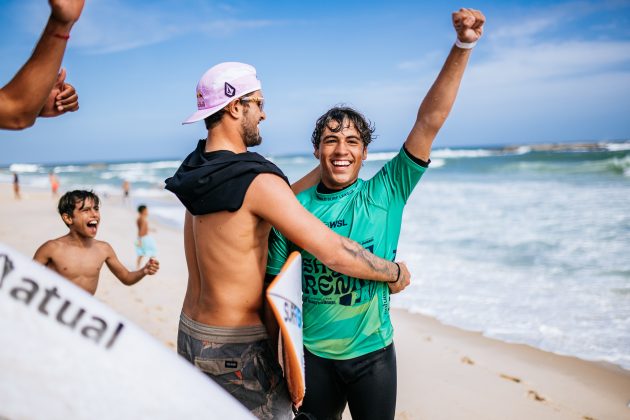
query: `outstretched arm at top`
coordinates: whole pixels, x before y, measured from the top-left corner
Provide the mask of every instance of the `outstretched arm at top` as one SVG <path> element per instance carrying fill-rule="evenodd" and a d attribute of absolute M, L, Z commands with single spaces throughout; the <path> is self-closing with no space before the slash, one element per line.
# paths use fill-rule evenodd
<path fill-rule="evenodd" d="M 135 284 L 147 275 L 153 275 L 159 270 L 159 262 L 151 257 L 144 267 L 135 271 L 131 271 L 127 270 L 117 257 L 114 251 L 110 245 L 106 243 L 107 249 L 107 257 L 105 262 L 112 273 L 124 284 L 128 286 Z"/>
<path fill-rule="evenodd" d="M 7 85 L 0 89 L 0 128 L 11 129 L 21 129 L 31 126 L 44 107 L 58 79 L 58 73 L 68 40 L 71 28 L 78 19 L 84 5 L 84 0 L 50 0 L 51 12 L 48 22 L 30 58 Z M 55 100 L 61 102 L 69 98 L 58 94 Z M 66 89 L 62 85 L 59 94 Z M 64 108 L 65 105 L 54 105 Z"/>
<path fill-rule="evenodd" d="M 419 109 L 415 123 L 404 144 L 405 148 L 415 157 L 428 162 L 433 141 L 447 118 L 452 108 L 466 67 L 471 53 L 472 49 L 453 46 L 437 78 L 422 102 Z M 481 37 L 485 18 L 481 12 L 471 9 L 461 9 L 452 15 L 453 25 L 457 33 L 457 38 L 460 43 L 474 43 Z"/>
<path fill-rule="evenodd" d="M 303 207 L 294 196 L 291 190 L 279 177 L 269 174 L 261 174 L 256 177 L 248 189 L 246 201 L 252 212 L 271 224 L 292 242 L 310 253 L 327 266 L 333 270 L 357 278 L 386 282 L 400 281 L 409 284 L 410 275 L 404 263 L 394 263 L 383 259 L 376 256 L 351 239 L 336 234 Z"/>

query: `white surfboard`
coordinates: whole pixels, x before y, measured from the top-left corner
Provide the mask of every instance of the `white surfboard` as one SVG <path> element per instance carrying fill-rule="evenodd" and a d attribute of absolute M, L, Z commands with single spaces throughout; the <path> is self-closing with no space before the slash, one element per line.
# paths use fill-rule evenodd
<path fill-rule="evenodd" d="M 305 380 L 302 323 L 302 260 L 299 252 L 293 252 L 289 257 L 276 277 L 267 289 L 267 299 L 279 324 L 282 338 L 285 376 L 287 380 L 292 401 L 297 405 L 303 400 L 305 393 Z"/>
<path fill-rule="evenodd" d="M 225 391 L 182 358 L 116 312 L 64 278 L 0 243 L 0 419 L 166 419 L 189 418 L 236 419 L 252 418 L 251 414 Z"/>

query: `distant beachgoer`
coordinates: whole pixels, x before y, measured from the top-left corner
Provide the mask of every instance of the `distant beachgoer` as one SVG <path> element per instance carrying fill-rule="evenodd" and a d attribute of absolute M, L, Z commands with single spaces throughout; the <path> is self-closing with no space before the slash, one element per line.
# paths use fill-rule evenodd
<path fill-rule="evenodd" d="M 410 276 L 404 263 L 398 264 L 378 258 L 355 242 L 337 235 L 304 209 L 297 201 L 283 173 L 272 163 L 246 148 L 262 143 L 258 125 L 266 117 L 261 86 L 254 67 L 241 63 L 232 62 L 219 64 L 207 70 L 197 85 L 196 100 L 198 110 L 185 123 L 204 120 L 208 135 L 184 161 L 173 177 L 166 180 L 166 188 L 175 193 L 186 208 L 184 242 L 188 273 L 188 283 L 178 330 L 178 353 L 225 389 L 259 418 L 293 419 L 290 396 L 270 338 L 275 339 L 277 331 L 268 332 L 264 324 L 264 275 L 268 236 L 271 225 L 337 271 L 359 278 L 368 278 L 409 284 Z"/>
<path fill-rule="evenodd" d="M 69 233 L 64 236 L 46 242 L 38 248 L 33 259 L 58 273 L 93 295 L 97 288 L 101 267 L 105 263 L 113 274 L 125 285 L 133 285 L 147 275 L 154 275 L 159 270 L 159 262 L 152 257 L 142 269 L 131 272 L 120 262 L 111 246 L 106 242 L 94 239 L 100 222 L 99 199 L 97 195 L 90 191 L 77 190 L 68 192 L 61 197 L 59 201 L 58 209 L 62 219 L 69 229 Z"/>
<path fill-rule="evenodd" d="M 49 180 L 53 197 L 56 197 L 58 194 L 59 185 L 60 185 L 58 177 L 55 175 L 53 171 L 49 171 Z"/>
<path fill-rule="evenodd" d="M 147 257 L 149 258 L 156 257 L 157 253 L 156 243 L 153 237 L 149 235 L 148 208 L 144 205 L 140 205 L 137 210 L 139 214 L 137 219 L 138 237 L 135 244 L 137 256 L 137 268 L 139 268 L 143 257 Z"/>
<path fill-rule="evenodd" d="M 404 206 L 428 166 L 432 144 L 453 106 L 472 48 L 482 34 L 485 18 L 478 10 L 462 9 L 452 15 L 457 38 L 436 80 L 422 102 L 412 129 L 398 154 L 367 182 L 359 178 L 359 172 L 367 155 L 369 144 L 372 140 L 374 128 L 359 112 L 347 107 L 333 107 L 317 120 L 311 139 L 319 166 L 315 169 L 322 176 L 319 184 L 298 194 L 297 199 L 319 219 L 333 224 L 333 230 L 358 242 L 378 256 L 392 260 L 396 257 Z M 306 394 L 297 418 L 340 419 L 347 404 L 353 419 L 394 419 L 396 405 L 397 373 L 392 324 L 389 312 L 390 294 L 401 291 L 394 285 L 371 281 L 362 281 L 339 275 L 324 263 L 273 229 L 270 238 L 267 272 L 269 276 L 277 275 L 292 250 L 302 251 L 303 281 L 303 329 L 305 353 Z"/>
<path fill-rule="evenodd" d="M 19 178 L 19 177 L 16 171 L 13 174 L 13 185 L 14 195 L 15 199 L 21 199 L 20 191 Z"/>
<path fill-rule="evenodd" d="M 124 180 L 122 184 L 123 196 L 123 203 L 127 203 L 130 193 L 130 184 L 128 180 Z"/>
<path fill-rule="evenodd" d="M 18 130 L 32 126 L 35 122 L 37 117 L 55 117 L 65 113 L 75 111 L 79 109 L 78 97 L 73 86 L 65 82 L 66 71 L 60 67 L 72 26 L 79 18 L 84 5 L 84 0 L 49 0 L 51 11 L 47 24 L 31 56 L 10 82 L 0 89 L 0 128 Z"/>

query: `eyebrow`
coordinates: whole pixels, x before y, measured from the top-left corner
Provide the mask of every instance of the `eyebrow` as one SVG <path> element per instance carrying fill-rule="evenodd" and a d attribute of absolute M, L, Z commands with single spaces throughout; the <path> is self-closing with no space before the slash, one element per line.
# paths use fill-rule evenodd
<path fill-rule="evenodd" d="M 329 134 L 322 138 L 325 140 L 331 138 L 338 139 L 340 136 L 340 134 L 336 132 Z M 361 140 L 360 136 L 352 135 L 351 136 L 347 136 L 344 138 L 348 139 L 352 139 Z"/>

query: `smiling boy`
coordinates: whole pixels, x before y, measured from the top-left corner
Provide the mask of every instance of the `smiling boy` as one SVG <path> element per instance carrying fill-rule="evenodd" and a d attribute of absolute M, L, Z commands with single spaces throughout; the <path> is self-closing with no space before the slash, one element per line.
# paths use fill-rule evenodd
<path fill-rule="evenodd" d="M 106 242 L 95 239 L 100 222 L 99 197 L 91 191 L 75 190 L 63 195 L 59 201 L 58 209 L 63 221 L 69 229 L 69 233 L 62 237 L 45 242 L 36 252 L 33 259 L 71 281 L 93 295 L 96 290 L 102 265 L 106 263 L 111 272 L 125 285 L 134 285 L 146 275 L 154 275 L 159 270 L 159 262 L 151 258 L 142 269 L 132 272 L 128 271 L 118 259 L 112 247 Z"/>

